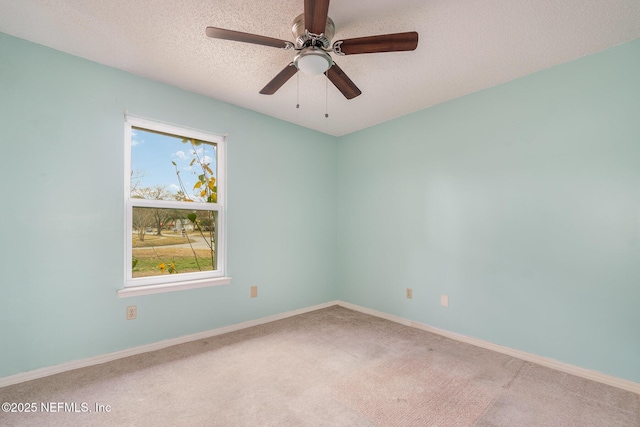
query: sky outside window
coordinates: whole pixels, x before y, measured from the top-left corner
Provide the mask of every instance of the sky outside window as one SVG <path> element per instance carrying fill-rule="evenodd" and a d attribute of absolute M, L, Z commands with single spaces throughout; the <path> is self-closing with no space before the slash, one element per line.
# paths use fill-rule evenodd
<path fill-rule="evenodd" d="M 202 171 L 201 166 L 196 161 L 192 163 L 193 159 L 197 156 L 200 160 L 208 164 L 216 178 L 216 149 L 215 144 L 204 142 L 195 147 L 191 144 L 182 142 L 182 137 L 172 136 L 132 127 L 131 156 L 131 168 L 133 173 L 131 179 L 132 193 L 134 188 L 153 188 L 157 186 L 164 187 L 169 193 L 176 194 L 181 190 L 175 168 L 180 172 L 180 177 L 189 197 L 196 201 L 201 200 L 196 195 L 193 187 Z M 175 200 L 171 196 L 169 200 Z"/>

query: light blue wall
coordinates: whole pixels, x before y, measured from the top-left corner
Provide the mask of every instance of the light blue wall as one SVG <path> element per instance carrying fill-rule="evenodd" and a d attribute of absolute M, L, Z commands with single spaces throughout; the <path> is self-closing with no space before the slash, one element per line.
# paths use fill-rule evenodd
<path fill-rule="evenodd" d="M 0 177 L 5 193 L 0 211 L 2 277 L 0 291 L 0 377 L 172 338 L 330 301 L 337 297 L 335 265 L 336 221 L 332 208 L 337 184 L 337 139 L 163 84 L 135 76 L 0 34 Z M 115 294 L 123 285 L 124 238 L 123 234 L 124 110 L 137 115 L 217 133 L 228 133 L 228 268 L 234 282 L 225 286 L 122 299 Z M 125 321 L 125 306 L 138 306 L 138 320 Z M 259 298 L 249 299 L 250 285 L 259 285 Z"/>
<path fill-rule="evenodd" d="M 2 278 L 0 282 L 0 377 L 119 350 L 339 299 L 640 383 L 640 168 L 640 41 L 633 42 L 338 139 L 0 34 L 0 176 L 6 192 L 0 215 Z M 229 187 L 228 212 L 230 286 L 122 299 L 115 296 L 123 277 L 123 111 L 159 120 L 230 135 L 228 150 Z M 124 321 L 125 306 L 138 305 L 138 320 Z M 450 309 L 439 308 L 439 294 L 450 294 Z M 259 299 L 249 299 L 249 286 L 259 285 Z M 413 301 L 403 298 L 406 287 L 414 288 Z"/>
<path fill-rule="evenodd" d="M 629 43 L 343 137 L 338 148 L 340 193 L 338 278 L 340 299 L 448 330 L 634 381 L 640 382 L 640 40 Z M 441 293 L 450 295 L 450 308 L 439 307 Z M 405 299 L 406 287 L 413 288 L 413 300 Z"/>

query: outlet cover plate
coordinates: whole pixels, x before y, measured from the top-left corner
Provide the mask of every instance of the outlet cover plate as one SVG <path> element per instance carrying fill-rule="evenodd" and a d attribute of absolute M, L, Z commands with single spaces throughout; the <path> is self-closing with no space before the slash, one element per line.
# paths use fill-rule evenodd
<path fill-rule="evenodd" d="M 137 306 L 128 306 L 126 310 L 126 319 L 129 320 L 133 320 L 137 318 Z"/>
<path fill-rule="evenodd" d="M 441 295 L 440 300 L 440 305 L 443 307 L 448 307 L 449 305 L 449 299 L 448 295 Z"/>

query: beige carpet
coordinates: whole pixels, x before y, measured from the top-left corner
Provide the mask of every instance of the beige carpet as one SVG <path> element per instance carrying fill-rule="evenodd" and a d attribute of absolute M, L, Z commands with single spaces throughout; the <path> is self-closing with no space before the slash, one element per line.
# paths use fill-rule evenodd
<path fill-rule="evenodd" d="M 409 327 L 335 306 L 268 324 L 120 360 L 7 387 L 0 389 L 0 402 L 36 403 L 36 413 L 0 413 L 0 426 L 378 426 L 382 427 L 443 426 L 640 426 L 640 395 L 586 380 Z M 109 405 L 110 412 L 96 412 L 96 405 Z M 57 408 L 60 412 L 43 412 L 43 408 Z"/>

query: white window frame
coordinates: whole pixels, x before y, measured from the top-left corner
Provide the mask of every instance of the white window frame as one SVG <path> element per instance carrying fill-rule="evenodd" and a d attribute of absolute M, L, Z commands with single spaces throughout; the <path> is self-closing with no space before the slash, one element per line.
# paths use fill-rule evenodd
<path fill-rule="evenodd" d="M 173 125 L 134 116 L 125 115 L 125 177 L 124 181 L 125 205 L 125 269 L 124 288 L 117 291 L 120 297 L 125 297 L 197 288 L 208 286 L 225 285 L 231 283 L 231 277 L 226 277 L 226 223 L 225 219 L 226 195 L 226 136 L 218 135 L 198 130 Z M 131 198 L 131 140 L 133 127 L 145 129 L 186 138 L 191 138 L 216 144 L 216 174 L 217 196 L 216 203 L 209 203 L 139 199 Z M 216 245 L 217 269 L 212 271 L 172 274 L 145 277 L 133 278 L 131 265 L 132 255 L 132 213 L 134 207 L 147 207 L 198 210 L 212 210 L 217 212 L 218 225 L 216 231 Z"/>

